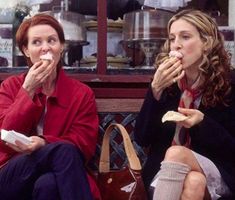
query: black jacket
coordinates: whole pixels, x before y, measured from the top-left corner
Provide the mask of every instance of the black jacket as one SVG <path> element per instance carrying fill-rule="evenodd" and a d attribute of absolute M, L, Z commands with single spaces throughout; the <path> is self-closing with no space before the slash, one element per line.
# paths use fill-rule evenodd
<path fill-rule="evenodd" d="M 233 194 L 235 194 L 235 78 L 232 81 L 232 91 L 230 97 L 231 101 L 228 107 L 222 105 L 211 108 L 206 108 L 200 104 L 199 109 L 205 114 L 203 121 L 199 124 L 189 129 L 191 140 L 192 149 L 196 152 L 212 160 L 219 170 L 225 182 L 226 182 Z M 177 111 L 181 93 L 176 83 L 172 89 L 173 91 L 171 96 L 167 92 L 163 92 L 161 99 L 158 101 L 154 99 L 151 88 L 148 92 L 140 112 L 137 118 L 135 128 L 135 140 L 140 146 L 149 147 L 149 155 L 143 170 L 143 177 L 146 188 L 148 188 L 152 179 L 160 168 L 160 163 L 163 159 L 166 151 L 171 145 L 172 140 L 174 136 L 176 123 L 172 122 L 168 122 L 162 123 L 161 120 L 162 116 L 169 110 L 173 110 Z"/>

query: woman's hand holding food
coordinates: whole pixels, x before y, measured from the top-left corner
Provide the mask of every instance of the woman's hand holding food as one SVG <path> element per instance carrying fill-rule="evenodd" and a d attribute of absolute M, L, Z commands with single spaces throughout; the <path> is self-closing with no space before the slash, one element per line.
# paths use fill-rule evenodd
<path fill-rule="evenodd" d="M 183 69 L 182 68 L 181 60 L 179 58 L 175 57 L 170 57 L 170 58 L 166 60 L 161 64 L 160 64 L 155 73 L 154 76 L 153 80 L 151 84 L 152 89 L 154 97 L 158 100 L 159 100 L 164 89 L 168 87 L 179 80 L 183 77 L 185 73 Z"/>
<path fill-rule="evenodd" d="M 7 145 L 8 146 L 15 150 L 16 152 L 23 153 L 28 153 L 28 154 L 33 152 L 38 149 L 41 148 L 41 147 L 46 145 L 46 141 L 42 138 L 37 136 L 32 136 L 30 137 L 32 141 L 31 143 L 27 145 L 17 140 L 15 141 L 16 145 L 10 143 L 6 143 Z"/>
<path fill-rule="evenodd" d="M 52 76 L 56 76 L 56 70 L 55 72 L 56 67 L 54 65 L 54 60 L 49 61 L 47 60 L 40 61 L 36 62 L 29 70 L 25 78 L 25 80 L 23 84 L 23 88 L 27 91 L 32 98 L 33 98 L 34 94 L 36 89 L 42 87 L 43 84 Z"/>
<path fill-rule="evenodd" d="M 190 128 L 194 126 L 195 125 L 199 124 L 204 118 L 204 114 L 200 111 L 196 109 L 179 108 L 178 107 L 178 111 L 186 116 L 188 116 L 186 117 L 188 118 L 183 121 L 177 122 L 181 125 L 186 128 Z"/>

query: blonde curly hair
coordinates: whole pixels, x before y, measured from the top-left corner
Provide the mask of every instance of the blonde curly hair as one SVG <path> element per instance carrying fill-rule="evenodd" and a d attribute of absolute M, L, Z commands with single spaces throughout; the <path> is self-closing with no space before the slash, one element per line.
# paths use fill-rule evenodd
<path fill-rule="evenodd" d="M 205 44 L 206 50 L 203 54 L 203 58 L 201 63 L 199 67 L 202 76 L 204 77 L 205 81 L 201 88 L 203 90 L 202 103 L 205 107 L 213 106 L 213 107 L 219 104 L 228 105 L 228 99 L 226 98 L 229 94 L 231 90 L 231 86 L 230 81 L 229 74 L 231 70 L 230 57 L 226 51 L 224 47 L 224 42 L 223 37 L 219 31 L 216 22 L 208 15 L 198 10 L 194 10 L 188 9 L 180 12 L 176 14 L 172 17 L 168 23 L 167 30 L 169 34 L 172 23 L 180 19 L 182 19 L 193 25 L 198 31 L 202 40 Z M 164 44 L 162 48 L 155 61 L 156 68 L 161 63 L 168 58 L 168 54 L 170 50 L 170 42 L 168 38 Z"/>

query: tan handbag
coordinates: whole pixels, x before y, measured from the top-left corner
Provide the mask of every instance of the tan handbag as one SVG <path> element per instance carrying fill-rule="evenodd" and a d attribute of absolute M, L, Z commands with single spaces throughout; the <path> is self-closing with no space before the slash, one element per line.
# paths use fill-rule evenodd
<path fill-rule="evenodd" d="M 131 141 L 129 135 L 124 127 L 120 124 L 111 124 L 106 130 L 103 140 L 101 151 L 101 155 L 99 165 L 99 171 L 97 179 L 98 184 L 102 198 L 102 200 L 143 200 L 147 199 L 145 190 L 141 175 L 141 165 L 139 160 L 137 156 Z M 124 169 L 116 170 L 110 170 L 110 158 L 109 154 L 110 154 L 109 142 L 111 133 L 114 128 L 117 128 L 121 134 L 123 139 L 125 152 L 126 152 L 127 158 L 129 164 Z"/>

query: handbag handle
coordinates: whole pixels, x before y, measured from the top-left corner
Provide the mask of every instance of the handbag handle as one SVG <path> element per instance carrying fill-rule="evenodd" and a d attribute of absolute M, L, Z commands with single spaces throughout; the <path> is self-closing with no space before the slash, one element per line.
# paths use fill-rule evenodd
<path fill-rule="evenodd" d="M 126 153 L 130 168 L 134 170 L 141 170 L 142 168 L 139 159 L 136 154 L 135 150 L 131 141 L 129 135 L 124 127 L 120 124 L 112 123 L 114 124 L 109 125 L 104 134 L 101 150 L 101 153 L 99 165 L 99 172 L 109 172 L 110 170 L 110 147 L 109 143 L 110 139 L 110 135 L 113 129 L 116 128 L 118 129 L 122 136 L 124 144 L 125 153 Z"/>

